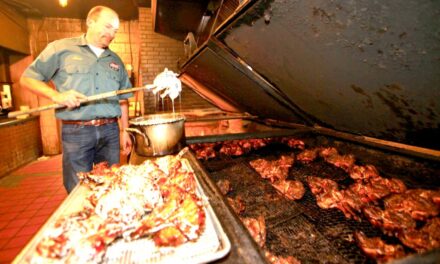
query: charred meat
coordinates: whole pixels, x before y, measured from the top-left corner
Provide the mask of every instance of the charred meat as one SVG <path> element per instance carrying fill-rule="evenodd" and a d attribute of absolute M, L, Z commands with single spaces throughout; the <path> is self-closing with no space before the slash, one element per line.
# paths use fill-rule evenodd
<path fill-rule="evenodd" d="M 261 159 L 257 159 L 249 162 L 252 168 L 259 173 L 261 177 L 265 179 L 269 179 L 272 183 L 276 181 L 284 180 L 288 177 L 289 169 L 293 165 L 294 161 L 294 157 L 290 155 L 282 155 L 279 159 L 273 160 Z"/>
<path fill-rule="evenodd" d="M 265 220 L 263 216 L 259 216 L 258 218 L 241 218 L 241 220 L 246 227 L 250 234 L 258 245 L 262 248 L 265 246 L 266 238 L 266 229 Z"/>
<path fill-rule="evenodd" d="M 386 262 L 390 260 L 400 258 L 405 256 L 405 251 L 401 245 L 393 245 L 385 243 L 382 239 L 378 237 L 374 237 L 370 238 L 366 236 L 363 232 L 355 232 L 354 236 L 358 245 L 366 255 L 380 262 Z"/>
<path fill-rule="evenodd" d="M 277 190 L 279 192 L 283 195 L 290 200 L 298 200 L 302 198 L 305 192 L 305 189 L 303 185 L 300 181 L 290 180 L 285 180 L 283 181 L 279 181 L 272 184 Z"/>
<path fill-rule="evenodd" d="M 242 197 L 238 196 L 234 198 L 232 198 L 228 197 L 227 200 L 229 204 L 232 208 L 234 212 L 238 215 L 245 211 L 246 208 L 244 202 L 241 198 Z"/>

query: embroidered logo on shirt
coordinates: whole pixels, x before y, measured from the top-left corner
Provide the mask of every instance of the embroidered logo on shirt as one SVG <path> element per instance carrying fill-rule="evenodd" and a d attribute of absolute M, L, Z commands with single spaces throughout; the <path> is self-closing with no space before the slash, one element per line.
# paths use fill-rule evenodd
<path fill-rule="evenodd" d="M 109 65 L 111 69 L 115 71 L 119 71 L 120 66 L 116 63 L 115 62 L 111 62 Z"/>

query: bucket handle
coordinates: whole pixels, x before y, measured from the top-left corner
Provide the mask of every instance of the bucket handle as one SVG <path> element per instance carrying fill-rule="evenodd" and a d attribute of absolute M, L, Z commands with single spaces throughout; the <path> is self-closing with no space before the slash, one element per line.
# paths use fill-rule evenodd
<path fill-rule="evenodd" d="M 147 147 L 148 146 L 150 145 L 149 140 L 146 134 L 145 136 L 145 133 L 142 133 L 139 129 L 133 128 L 125 128 L 125 131 L 129 132 L 130 134 L 134 136 L 134 135 L 130 133 L 135 133 L 141 135 L 144 139 L 144 141 Z"/>

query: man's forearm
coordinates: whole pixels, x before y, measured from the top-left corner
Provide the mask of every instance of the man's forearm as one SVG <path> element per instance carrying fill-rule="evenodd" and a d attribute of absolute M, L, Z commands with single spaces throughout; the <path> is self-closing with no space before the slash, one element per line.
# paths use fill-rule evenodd
<path fill-rule="evenodd" d="M 54 102 L 58 104 L 62 104 L 70 108 L 80 107 L 80 100 L 86 98 L 86 96 L 72 89 L 68 91 L 61 93 L 54 89 L 50 86 L 44 82 L 34 79 L 26 77 L 20 77 L 20 85 L 34 93 L 38 95 L 49 99 Z"/>
<path fill-rule="evenodd" d="M 124 130 L 129 127 L 129 113 L 128 100 L 120 100 L 121 112 L 121 119 L 120 117 L 121 123 L 121 130 Z"/>
<path fill-rule="evenodd" d="M 44 82 L 34 79 L 26 77 L 21 77 L 20 80 L 20 85 L 25 88 L 38 95 L 49 99 L 53 101 L 53 97 L 54 99 L 59 93 L 54 89 Z"/>

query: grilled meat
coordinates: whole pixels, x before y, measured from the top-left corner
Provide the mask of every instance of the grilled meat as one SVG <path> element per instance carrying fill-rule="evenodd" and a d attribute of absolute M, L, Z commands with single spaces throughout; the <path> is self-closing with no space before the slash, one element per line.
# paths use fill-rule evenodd
<path fill-rule="evenodd" d="M 266 238 L 266 229 L 265 220 L 263 216 L 259 216 L 258 218 L 241 218 L 241 220 L 246 227 L 250 234 L 258 245 L 262 248 L 265 246 Z"/>
<path fill-rule="evenodd" d="M 161 246 L 177 246 L 182 244 L 188 241 L 188 239 L 182 232 L 182 231 L 175 226 L 169 226 L 159 230 L 159 231 L 153 234 L 153 239 L 156 245 Z"/>
<path fill-rule="evenodd" d="M 366 183 L 362 182 L 357 182 L 349 186 L 349 190 L 350 190 L 358 195 L 362 203 L 368 203 L 372 202 L 377 201 L 390 194 L 390 190 L 384 185 L 378 184 L 376 185 L 369 182 Z"/>
<path fill-rule="evenodd" d="M 428 200 L 432 200 L 439 208 L 440 206 L 440 190 L 436 190 L 418 189 L 412 189 L 407 191 L 407 194 L 413 196 L 417 197 L 418 196 L 422 197 Z"/>
<path fill-rule="evenodd" d="M 374 165 L 367 165 L 363 166 L 355 165 L 353 166 L 352 166 L 349 172 L 351 178 L 355 180 L 367 180 L 367 179 L 380 177 L 379 174 L 379 173 Z"/>
<path fill-rule="evenodd" d="M 351 154 L 347 155 L 341 155 L 335 154 L 337 155 L 330 155 L 324 158 L 324 160 L 328 163 L 333 165 L 336 167 L 343 169 L 344 171 L 349 172 L 352 166 L 354 165 L 355 161 L 355 157 L 352 155 Z"/>
<path fill-rule="evenodd" d="M 337 183 L 329 179 L 325 179 L 312 176 L 307 177 L 307 181 L 312 192 L 315 196 L 318 206 L 323 209 L 337 208 L 342 211 L 347 218 L 359 219 L 357 214 L 361 209 L 363 205 L 359 196 L 356 192 L 351 191 L 350 189 L 344 190 L 339 190 Z"/>
<path fill-rule="evenodd" d="M 338 189 L 338 185 L 335 181 L 314 176 L 308 176 L 307 178 L 307 182 L 313 194 L 317 195 L 325 192 L 329 192 Z"/>
<path fill-rule="evenodd" d="M 380 262 L 386 262 L 390 260 L 400 258 L 405 256 L 405 251 L 401 245 L 396 245 L 386 244 L 383 240 L 378 237 L 374 237 L 370 238 L 366 236 L 363 232 L 359 231 L 354 234 L 356 241 L 358 245 L 366 255 Z"/>
<path fill-rule="evenodd" d="M 416 220 L 412 219 L 410 215 L 404 212 L 400 212 L 389 210 L 383 210 L 376 206 L 370 206 L 363 208 L 363 212 L 371 224 L 382 229 L 386 234 L 392 235 L 402 231 L 403 230 L 408 230 L 416 228 Z"/>
<path fill-rule="evenodd" d="M 319 151 L 319 156 L 325 159 L 331 156 L 338 155 L 340 155 L 339 154 L 336 148 L 332 147 L 321 147 Z"/>
<path fill-rule="evenodd" d="M 387 210 L 389 210 L 408 213 L 413 219 L 422 221 L 439 214 L 439 210 L 438 206 L 434 203 L 432 199 L 428 199 L 423 196 L 420 196 L 421 191 L 415 191 L 409 190 L 404 193 L 399 194 L 395 194 L 389 197 L 384 200 L 384 205 Z"/>
<path fill-rule="evenodd" d="M 395 178 L 390 178 L 377 177 L 373 178 L 370 178 L 369 181 L 371 184 L 376 185 L 382 185 L 389 189 L 390 193 L 401 193 L 405 192 L 407 188 L 406 187 L 404 183 L 400 180 Z"/>
<path fill-rule="evenodd" d="M 262 178 L 269 179 L 272 183 L 276 181 L 284 180 L 288 177 L 289 169 L 293 165 L 294 161 L 294 157 L 289 155 L 282 155 L 279 159 L 275 160 L 257 159 L 249 162 L 252 168 L 253 168 L 259 173 Z"/>
<path fill-rule="evenodd" d="M 312 192 L 315 196 L 318 206 L 323 209 L 336 208 L 339 202 L 342 198 L 342 193 L 339 191 L 337 183 L 329 179 L 325 179 L 314 176 L 307 176 L 307 182 Z"/>
<path fill-rule="evenodd" d="M 429 219 L 426 223 L 421 229 L 417 230 L 416 229 L 406 230 L 397 235 L 400 240 L 401 240 L 403 244 L 419 252 L 424 252 L 431 249 L 440 248 L 440 217 L 434 217 L 436 218 Z"/>
<path fill-rule="evenodd" d="M 298 200 L 302 198 L 305 192 L 305 189 L 303 185 L 300 181 L 290 180 L 285 180 L 283 181 L 278 181 L 272 184 L 277 190 L 278 191 L 290 200 Z"/>
<path fill-rule="evenodd" d="M 197 159 L 208 160 L 206 159 L 214 158 L 216 157 L 216 153 L 215 148 L 220 144 L 216 142 L 213 143 L 197 143 L 189 145 L 190 148 L 195 152 Z"/>
<path fill-rule="evenodd" d="M 244 203 L 240 196 L 238 196 L 234 199 L 229 197 L 227 198 L 228 202 L 236 214 L 238 215 L 245 211 L 246 208 Z"/>
<path fill-rule="evenodd" d="M 228 193 L 232 191 L 232 187 L 230 181 L 225 179 L 226 180 L 220 180 L 216 183 L 220 191 L 223 195 L 227 195 Z"/>
<path fill-rule="evenodd" d="M 237 140 L 234 140 L 230 141 L 224 142 L 219 151 L 221 153 L 228 156 L 240 156 L 244 154 L 245 152 L 241 146 L 239 144 Z"/>
<path fill-rule="evenodd" d="M 339 154 L 337 149 L 333 147 L 325 147 L 327 148 L 322 147 L 319 151 L 319 156 L 323 158 L 326 162 L 344 170 L 344 171 L 349 172 L 351 168 L 354 164 L 355 162 L 355 158 L 354 156 L 350 154 L 346 155 L 341 155 Z"/>
<path fill-rule="evenodd" d="M 304 150 L 296 156 L 296 160 L 304 164 L 307 164 L 314 161 L 318 156 L 319 148 L 315 148 L 311 149 L 308 149 Z"/>
<path fill-rule="evenodd" d="M 289 137 L 282 137 L 280 140 L 280 142 L 290 147 L 290 148 L 303 150 L 305 147 L 305 143 L 301 140 Z"/>
<path fill-rule="evenodd" d="M 124 234 L 126 238 L 132 239 L 136 239 L 147 235 L 154 234 L 165 228 L 172 227 L 179 230 L 187 239 L 189 241 L 197 239 L 203 230 L 204 229 L 205 213 L 202 206 L 202 201 L 196 196 L 194 194 L 188 193 L 176 186 L 170 194 L 169 198 L 164 205 L 156 209 L 150 214 L 145 217 L 135 228 L 135 229 Z M 172 246 L 166 244 L 167 241 L 171 243 L 174 247 L 178 241 L 187 242 L 180 239 L 176 239 L 176 232 L 171 229 L 160 234 L 155 238 L 162 243 L 160 245 Z M 172 236 L 169 238 L 164 237 L 168 234 Z"/>

